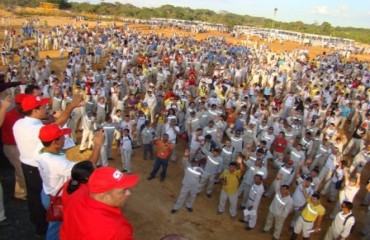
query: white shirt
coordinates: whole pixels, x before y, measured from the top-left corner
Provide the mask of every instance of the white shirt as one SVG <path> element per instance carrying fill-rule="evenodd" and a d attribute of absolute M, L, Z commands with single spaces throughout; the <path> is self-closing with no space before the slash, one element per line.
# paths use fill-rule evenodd
<path fill-rule="evenodd" d="M 301 184 L 299 184 L 294 193 L 292 196 L 294 207 L 296 209 L 298 209 L 306 204 L 306 199 L 304 194 L 303 193 L 303 185 Z M 313 191 L 311 187 L 307 188 L 306 187 L 306 191 L 309 196 L 311 196 L 313 193 Z"/>
<path fill-rule="evenodd" d="M 44 147 L 38 137 L 40 128 L 44 125 L 41 120 L 28 117 L 18 120 L 13 127 L 13 131 L 18 150 L 19 150 L 20 154 L 19 160 L 23 163 L 34 167 L 38 167 L 37 163 L 34 158 L 35 154 L 36 154 Z"/>
<path fill-rule="evenodd" d="M 164 130 L 167 135 L 168 133 L 169 138 L 169 142 L 170 141 L 174 144 L 176 144 L 176 138 L 177 136 L 174 130 L 170 125 L 171 124 L 167 123 L 164 126 Z M 178 126 L 174 126 L 177 132 L 181 131 L 180 130 Z"/>
<path fill-rule="evenodd" d="M 183 159 L 184 171 L 185 169 L 184 177 L 182 183 L 184 186 L 191 187 L 199 187 L 200 183 L 200 179 L 204 171 L 201 167 L 196 167 L 198 166 L 192 167 L 191 165 L 186 158 Z"/>
<path fill-rule="evenodd" d="M 253 184 L 250 190 L 249 195 L 248 204 L 247 202 L 248 207 L 251 206 L 254 208 L 252 209 L 257 209 L 259 205 L 260 201 L 261 198 L 264 192 L 264 188 L 263 184 L 257 185 L 258 184 Z"/>
<path fill-rule="evenodd" d="M 195 151 L 199 149 L 200 147 L 200 141 L 203 140 L 204 140 L 204 136 L 199 136 L 197 137 L 195 132 L 192 133 L 192 137 L 191 140 L 192 138 L 190 145 L 190 149 L 191 151 Z"/>
<path fill-rule="evenodd" d="M 122 129 L 126 129 L 130 130 L 131 133 L 131 126 L 132 126 L 131 122 L 122 121 L 120 125 L 121 130 Z"/>
<path fill-rule="evenodd" d="M 340 203 L 343 203 L 343 201 L 348 201 L 352 203 L 356 195 L 360 188 L 355 185 L 356 186 L 350 186 L 350 184 L 348 180 L 347 182 L 346 180 L 344 189 L 340 191 L 339 195 L 339 199 Z"/>
<path fill-rule="evenodd" d="M 334 170 L 338 164 L 337 164 L 336 160 L 336 156 L 334 154 L 330 154 L 328 158 L 325 163 L 324 167 L 325 167 L 331 170 Z"/>
<path fill-rule="evenodd" d="M 156 105 L 157 104 L 156 97 L 152 94 L 151 96 L 147 95 L 146 96 L 143 102 L 146 102 L 147 103 L 149 108 L 151 109 L 155 109 L 154 108 Z"/>
<path fill-rule="evenodd" d="M 123 135 L 122 138 L 122 149 L 125 150 L 132 150 L 133 147 L 132 140 L 133 139 L 132 136 L 128 135 L 128 136 Z M 130 139 L 131 137 L 131 141 Z"/>
<path fill-rule="evenodd" d="M 64 183 L 71 177 L 71 171 L 76 162 L 69 161 L 64 153 L 58 154 L 54 154 L 46 152 L 40 152 L 35 157 L 43 184 L 43 189 L 46 194 L 49 195 L 55 196 Z"/>
<path fill-rule="evenodd" d="M 336 215 L 335 219 L 332 224 L 332 226 L 333 230 L 337 233 L 340 233 L 340 237 L 343 239 L 347 238 L 349 235 L 352 227 L 355 223 L 355 219 L 353 216 L 349 217 L 352 213 L 351 211 L 348 215 L 344 215 L 342 211 Z M 347 218 L 348 218 L 345 224 L 344 226 L 344 223 L 346 219 Z"/>
<path fill-rule="evenodd" d="M 274 214 L 275 215 L 280 216 L 285 218 L 286 217 L 289 215 L 293 208 L 293 200 L 291 196 L 289 195 L 285 197 L 281 197 L 283 196 L 279 193 L 276 193 L 276 194 L 269 208 L 270 212 Z"/>
<path fill-rule="evenodd" d="M 290 96 L 290 95 L 286 98 L 285 105 L 287 107 L 292 107 L 294 103 L 295 99 L 295 96 Z"/>

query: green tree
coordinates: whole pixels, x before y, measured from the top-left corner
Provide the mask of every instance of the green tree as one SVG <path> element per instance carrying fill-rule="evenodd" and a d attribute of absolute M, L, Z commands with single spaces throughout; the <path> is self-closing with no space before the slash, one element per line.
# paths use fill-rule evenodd
<path fill-rule="evenodd" d="M 321 31 L 323 34 L 330 35 L 332 34 L 333 28 L 330 23 L 326 22 L 323 22 L 320 26 Z"/>
<path fill-rule="evenodd" d="M 47 0 L 46 2 L 52 3 L 59 4 L 59 8 L 62 9 L 68 9 L 72 6 L 71 5 L 68 1 L 69 0 Z"/>
<path fill-rule="evenodd" d="M 114 3 L 102 2 L 99 4 L 91 4 L 87 2 L 83 2 L 79 3 L 74 1 L 64 0 L 41 0 L 59 4 L 61 9 L 71 8 L 71 11 L 79 13 L 84 12 L 93 13 L 101 15 L 111 15 L 115 17 L 129 17 L 147 19 L 155 17 L 158 18 L 175 18 L 185 20 L 193 20 L 224 24 L 230 28 L 236 25 L 244 25 L 249 26 L 270 28 L 272 24 L 272 19 L 257 17 L 246 15 L 239 15 L 224 11 L 217 12 L 206 9 L 193 9 L 186 7 L 177 7 L 168 4 L 157 8 L 140 8 L 130 4 L 123 4 L 118 1 Z M 283 22 L 275 21 L 275 28 L 283 30 L 296 31 L 304 33 L 327 35 L 334 35 L 337 37 L 348 38 L 365 43 L 370 43 L 370 29 L 347 27 L 334 27 L 328 22 L 324 22 L 320 25 L 318 21 L 315 21 L 311 24 L 306 24 L 301 21 L 291 22 Z M 36 7 L 39 5 L 40 0 L 8 0 L 14 2 L 13 5 Z M 1 4 L 5 0 L 0 0 Z"/>

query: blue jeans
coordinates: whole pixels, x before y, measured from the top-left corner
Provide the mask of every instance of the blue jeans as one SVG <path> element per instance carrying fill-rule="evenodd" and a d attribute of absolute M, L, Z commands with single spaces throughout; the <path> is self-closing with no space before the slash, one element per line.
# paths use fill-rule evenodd
<path fill-rule="evenodd" d="M 61 221 L 57 221 L 55 222 L 49 222 L 45 240 L 59 240 L 59 233 L 62 222 Z M 41 196 L 41 200 L 44 207 L 46 209 L 49 207 L 50 203 L 50 196 L 48 196 L 42 189 Z"/>
<path fill-rule="evenodd" d="M 145 161 L 147 159 L 148 151 L 150 155 L 150 159 L 153 159 L 153 145 L 151 144 L 143 144 L 144 148 L 144 153 L 143 157 Z"/>
<path fill-rule="evenodd" d="M 150 177 L 155 177 L 157 173 L 161 166 L 162 166 L 161 178 L 164 179 L 166 176 L 166 172 L 168 164 L 168 159 L 161 159 L 157 157 L 154 164 L 153 169 L 150 175 L 152 176 Z"/>

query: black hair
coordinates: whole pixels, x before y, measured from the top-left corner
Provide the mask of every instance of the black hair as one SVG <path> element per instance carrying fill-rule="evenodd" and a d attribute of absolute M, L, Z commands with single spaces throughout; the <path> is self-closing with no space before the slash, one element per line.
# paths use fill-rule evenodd
<path fill-rule="evenodd" d="M 76 163 L 73 167 L 71 171 L 71 180 L 68 185 L 67 188 L 67 194 L 71 194 L 77 190 L 79 189 L 80 184 L 88 183 L 87 182 L 90 176 L 93 172 L 94 170 L 94 166 L 92 162 L 90 161 L 83 161 Z"/>
<path fill-rule="evenodd" d="M 312 182 L 313 181 L 312 177 L 309 176 L 304 179 L 307 181 Z"/>
<path fill-rule="evenodd" d="M 264 154 L 265 152 L 263 148 L 258 148 L 256 152 L 259 153 Z"/>
<path fill-rule="evenodd" d="M 348 201 L 343 201 L 342 205 L 343 203 L 346 207 L 347 208 L 350 210 L 352 210 L 353 206 L 353 203 L 352 203 Z"/>
<path fill-rule="evenodd" d="M 40 87 L 36 85 L 27 85 L 25 89 L 25 94 L 33 94 L 33 92 L 36 88 L 36 90 L 40 90 Z"/>
<path fill-rule="evenodd" d="M 54 140 L 46 142 L 41 141 L 43 146 L 45 147 L 49 147 L 52 143 Z"/>
<path fill-rule="evenodd" d="M 289 190 L 289 185 L 284 184 L 284 185 L 281 186 L 281 188 L 285 188 L 285 189 Z"/>
<path fill-rule="evenodd" d="M 231 162 L 230 161 L 229 166 L 235 166 L 236 168 L 237 164 L 236 162 Z"/>
<path fill-rule="evenodd" d="M 212 139 L 212 136 L 209 134 L 208 133 L 205 137 L 205 139 L 210 140 Z"/>
<path fill-rule="evenodd" d="M 25 115 L 26 116 L 30 116 L 32 113 L 34 109 L 40 109 L 40 106 L 36 107 L 32 109 L 27 111 L 23 111 Z"/>
<path fill-rule="evenodd" d="M 320 196 L 319 193 L 316 193 L 312 194 L 312 197 L 317 198 L 315 199 L 320 200 Z"/>
<path fill-rule="evenodd" d="M 258 174 L 255 174 L 254 177 L 260 178 L 258 179 L 262 181 L 263 178 L 262 175 Z"/>

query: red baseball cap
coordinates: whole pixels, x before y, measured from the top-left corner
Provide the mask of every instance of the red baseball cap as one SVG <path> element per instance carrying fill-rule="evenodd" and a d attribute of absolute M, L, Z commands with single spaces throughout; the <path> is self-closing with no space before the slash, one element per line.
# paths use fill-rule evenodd
<path fill-rule="evenodd" d="M 101 193 L 109 191 L 115 189 L 123 189 L 132 187 L 137 184 L 138 180 L 139 180 L 139 176 L 135 174 L 124 174 L 120 171 L 112 167 L 101 167 L 96 169 L 90 177 L 88 183 L 88 188 L 91 193 Z"/>
<path fill-rule="evenodd" d="M 14 99 L 16 104 L 21 104 L 24 98 L 30 95 L 22 93 L 21 93 L 19 95 L 18 93 L 15 97 L 15 99 Z"/>
<path fill-rule="evenodd" d="M 290 160 L 292 159 L 288 160 L 288 162 L 286 162 L 290 165 L 293 165 L 295 163 L 294 160 Z"/>
<path fill-rule="evenodd" d="M 50 142 L 61 137 L 61 136 L 70 134 L 71 133 L 71 129 L 67 128 L 60 128 L 59 125 L 55 124 L 50 124 L 42 127 L 41 128 L 39 132 L 39 139 L 43 142 Z"/>
<path fill-rule="evenodd" d="M 50 98 L 41 98 L 38 96 L 30 95 L 24 97 L 22 103 L 22 108 L 24 112 L 29 111 L 37 107 L 49 104 L 50 100 Z"/>

